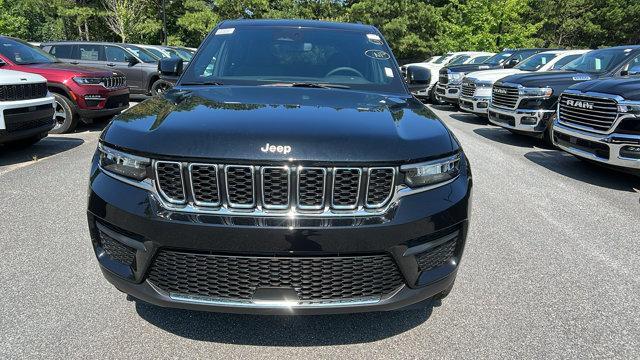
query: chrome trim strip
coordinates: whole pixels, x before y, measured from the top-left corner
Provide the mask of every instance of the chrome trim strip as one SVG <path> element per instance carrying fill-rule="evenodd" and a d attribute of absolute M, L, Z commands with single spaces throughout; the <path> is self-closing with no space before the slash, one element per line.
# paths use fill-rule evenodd
<path fill-rule="evenodd" d="M 296 172 L 297 184 L 296 203 L 298 209 L 303 210 L 320 210 L 324 208 L 326 201 L 326 196 L 327 174 L 327 169 L 319 167 L 305 167 L 299 166 Z M 306 170 L 321 170 L 323 179 L 322 182 L 322 200 L 320 205 L 300 205 L 300 178 L 301 172 Z"/>
<path fill-rule="evenodd" d="M 184 182 L 183 169 L 182 163 L 173 161 L 153 161 L 154 172 L 156 179 L 155 183 L 161 195 L 168 201 L 173 204 L 186 204 L 186 191 Z M 179 200 L 172 198 L 165 193 L 162 189 L 158 180 L 159 176 L 158 175 L 158 171 L 157 167 L 159 163 L 173 164 L 177 164 L 179 167 L 180 175 L 180 179 L 181 183 L 183 200 Z"/>
<path fill-rule="evenodd" d="M 221 197 L 219 176 L 218 167 L 216 164 L 196 163 L 190 163 L 188 167 L 190 187 L 193 197 L 194 203 L 199 206 L 204 206 L 219 207 L 222 201 Z M 193 166 L 209 167 L 213 167 L 216 175 L 216 186 L 218 198 L 218 202 L 213 203 L 209 202 L 198 201 L 195 194 L 196 194 L 193 183 L 193 174 L 192 170 Z"/>
<path fill-rule="evenodd" d="M 342 167 L 334 167 L 333 170 L 331 191 L 332 189 L 331 200 L 331 208 L 338 210 L 352 210 L 357 208 L 359 203 L 360 198 L 360 194 L 362 179 L 362 168 Z M 335 182 L 336 174 L 338 170 L 348 170 L 346 171 L 354 170 L 358 170 L 358 185 L 356 197 L 355 201 L 353 205 L 335 205 L 334 201 L 335 195 Z"/>
<path fill-rule="evenodd" d="M 291 203 L 291 170 L 289 166 L 265 166 L 260 168 L 261 180 L 261 194 L 262 206 L 266 209 L 274 209 L 281 210 L 288 209 Z M 287 203 L 284 205 L 278 205 L 268 204 L 265 200 L 265 188 L 264 173 L 265 169 L 283 169 L 286 171 L 287 179 Z"/>
<path fill-rule="evenodd" d="M 229 207 L 241 209 L 250 209 L 256 206 L 256 197 L 255 174 L 255 167 L 246 165 L 225 165 L 224 169 L 225 177 L 225 185 L 227 201 Z M 230 168 L 248 168 L 251 170 L 252 192 L 252 196 L 253 202 L 250 204 L 242 204 L 232 203 L 229 196 L 229 192 L 228 169 Z"/>
<path fill-rule="evenodd" d="M 367 180 L 365 196 L 365 207 L 375 209 L 383 207 L 392 196 L 394 188 L 395 183 L 396 173 L 395 168 L 391 167 L 374 167 L 368 169 L 367 174 Z M 368 203 L 368 198 L 370 187 L 370 182 L 371 174 L 372 170 L 392 170 L 392 180 L 390 189 L 389 193 L 385 199 L 381 202 L 377 204 Z"/>
<path fill-rule="evenodd" d="M 403 254 L 403 256 L 409 256 L 419 254 L 443 244 L 448 242 L 458 237 L 460 234 L 459 230 L 457 230 L 452 233 L 431 241 L 409 248 L 407 248 Z"/>
<path fill-rule="evenodd" d="M 330 300 L 295 301 L 295 300 L 285 301 L 268 301 L 236 299 L 229 299 L 192 295 L 173 293 L 169 293 L 169 297 L 173 300 L 179 302 L 215 306 L 250 308 L 316 308 L 339 307 L 345 307 L 369 305 L 381 302 L 381 296 L 370 296 L 358 298 Z"/>

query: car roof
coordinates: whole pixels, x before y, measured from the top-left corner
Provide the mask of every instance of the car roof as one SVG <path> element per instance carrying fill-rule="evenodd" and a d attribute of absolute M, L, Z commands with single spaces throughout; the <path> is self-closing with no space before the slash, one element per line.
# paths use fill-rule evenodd
<path fill-rule="evenodd" d="M 353 30 L 366 31 L 371 31 L 375 29 L 375 27 L 371 25 L 353 23 L 337 22 L 313 20 L 287 19 L 239 19 L 235 20 L 224 20 L 218 27 L 225 28 L 239 26 L 272 26 L 295 27 L 309 27 L 331 29 Z"/>

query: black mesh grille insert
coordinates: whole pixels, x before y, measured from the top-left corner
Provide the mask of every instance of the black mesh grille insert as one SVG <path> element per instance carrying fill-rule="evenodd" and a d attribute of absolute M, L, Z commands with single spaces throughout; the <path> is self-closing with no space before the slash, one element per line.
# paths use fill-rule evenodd
<path fill-rule="evenodd" d="M 301 209 L 319 209 L 323 207 L 324 203 L 324 193 L 326 173 L 324 169 L 316 168 L 304 168 L 299 171 L 298 205 Z"/>
<path fill-rule="evenodd" d="M 227 166 L 226 170 L 228 199 L 230 206 L 241 207 L 251 207 L 255 202 L 253 184 L 253 168 L 249 166 Z"/>
<path fill-rule="evenodd" d="M 381 206 L 385 204 L 391 195 L 393 183 L 394 170 L 390 168 L 378 168 L 370 170 L 368 183 L 366 204 L 370 206 Z"/>
<path fill-rule="evenodd" d="M 112 259 L 127 265 L 133 265 L 135 258 L 135 250 L 119 242 L 100 230 L 99 232 L 101 241 L 101 245 L 107 255 L 112 258 Z"/>
<path fill-rule="evenodd" d="M 421 271 L 427 271 L 433 269 L 446 263 L 454 254 L 456 246 L 457 238 L 447 242 L 429 250 L 423 253 L 416 255 L 416 259 L 418 263 L 418 266 Z"/>
<path fill-rule="evenodd" d="M 4 85 L 0 85 L 0 101 L 11 101 L 33 99 L 46 97 L 47 93 L 47 83 L 36 83 L 34 84 L 20 84 Z"/>
<path fill-rule="evenodd" d="M 285 167 L 266 167 L 262 169 L 263 199 L 263 205 L 267 208 L 287 208 L 289 203 L 289 170 Z"/>
<path fill-rule="evenodd" d="M 180 163 L 170 162 L 156 162 L 156 171 L 158 186 L 165 197 L 172 202 L 184 202 L 185 200 L 181 167 Z"/>
<path fill-rule="evenodd" d="M 403 280 L 395 263 L 390 256 L 384 255 L 341 257 L 247 257 L 198 254 L 161 250 L 151 268 L 148 278 L 153 284 L 165 291 L 172 293 L 231 299 L 251 299 L 256 289 L 277 287 L 294 289 L 301 300 L 346 299 L 374 295 L 388 294 L 403 284 Z"/>
<path fill-rule="evenodd" d="M 361 171 L 360 169 L 346 168 L 337 168 L 334 170 L 333 199 L 333 206 L 337 208 L 354 208 L 357 206 L 359 194 L 359 188 Z"/>
<path fill-rule="evenodd" d="M 197 205 L 212 206 L 218 206 L 220 203 L 220 199 L 218 177 L 216 165 L 200 164 L 192 164 L 190 168 L 191 179 L 194 199 Z"/>

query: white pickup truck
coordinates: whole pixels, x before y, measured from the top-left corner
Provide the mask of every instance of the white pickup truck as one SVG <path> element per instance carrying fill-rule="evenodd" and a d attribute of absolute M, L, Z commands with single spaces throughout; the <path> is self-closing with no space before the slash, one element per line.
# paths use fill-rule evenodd
<path fill-rule="evenodd" d="M 427 62 L 406 64 L 402 68 L 412 65 L 423 67 L 429 70 L 431 74 L 430 86 L 413 94 L 419 98 L 426 98 L 435 101 L 435 86 L 438 80 L 439 70 L 446 66 L 453 65 L 472 64 L 481 63 L 493 55 L 493 53 L 483 52 L 451 52 L 441 56 L 436 59 L 432 58 Z"/>
<path fill-rule="evenodd" d="M 487 116 L 488 106 L 491 99 L 492 87 L 495 82 L 504 77 L 511 75 L 528 72 L 538 72 L 556 70 L 581 56 L 590 50 L 552 50 L 538 53 L 528 58 L 512 68 L 499 69 L 495 69 L 472 72 L 466 75 L 462 81 L 461 92 L 459 99 L 459 106 L 462 111 L 482 116 Z"/>
<path fill-rule="evenodd" d="M 46 79 L 39 75 L 17 71 L 0 69 L 0 144 L 9 144 L 21 146 L 31 145 L 46 136 L 48 132 L 54 125 L 53 117 L 54 111 L 54 97 L 48 92 Z"/>

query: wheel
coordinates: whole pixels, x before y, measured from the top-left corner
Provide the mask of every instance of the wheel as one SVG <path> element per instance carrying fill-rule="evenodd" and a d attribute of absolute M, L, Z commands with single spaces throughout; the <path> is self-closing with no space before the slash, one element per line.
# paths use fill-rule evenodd
<path fill-rule="evenodd" d="M 158 79 L 153 83 L 151 87 L 151 91 L 150 91 L 152 96 L 161 95 L 173 87 L 173 84 L 167 81 L 162 79 Z"/>
<path fill-rule="evenodd" d="M 71 100 L 64 96 L 56 93 L 53 93 L 55 100 L 54 122 L 55 122 L 53 129 L 49 131 L 50 133 L 57 134 L 67 133 L 72 131 L 76 128 L 78 121 L 78 116 L 74 110 L 74 105 Z"/>
<path fill-rule="evenodd" d="M 551 116 L 549 120 L 547 121 L 546 128 L 543 134 L 543 140 L 545 144 L 553 148 L 555 148 L 555 146 L 553 142 L 553 124 L 555 117 L 556 116 Z"/>
<path fill-rule="evenodd" d="M 47 133 L 42 133 L 44 134 L 39 134 L 28 138 L 17 140 L 12 141 L 5 144 L 5 146 L 10 147 L 8 148 L 19 149 L 26 148 L 38 142 L 45 137 L 46 137 Z"/>

